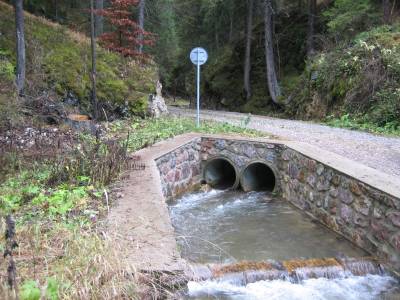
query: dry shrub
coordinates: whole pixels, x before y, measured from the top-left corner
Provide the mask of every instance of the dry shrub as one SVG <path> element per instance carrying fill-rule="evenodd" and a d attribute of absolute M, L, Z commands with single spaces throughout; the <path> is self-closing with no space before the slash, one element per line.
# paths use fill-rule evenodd
<path fill-rule="evenodd" d="M 315 92 L 312 97 L 312 101 L 310 105 L 306 107 L 306 111 L 305 116 L 306 119 L 311 119 L 315 118 L 322 119 L 327 115 L 327 106 L 321 98 L 321 97 L 318 92 Z"/>
<path fill-rule="evenodd" d="M 63 181 L 75 181 L 80 176 L 88 176 L 91 183 L 97 186 L 106 186 L 118 178 L 122 171 L 126 168 L 127 162 L 127 149 L 126 144 L 121 143 L 120 141 L 111 139 L 111 140 L 84 141 L 70 154 L 60 157 L 54 158 L 53 168 L 54 178 Z"/>
<path fill-rule="evenodd" d="M 65 225 L 44 223 L 20 227 L 17 232 L 19 247 L 14 256 L 17 266 L 17 281 L 20 286 L 27 280 L 36 280 L 44 293 L 46 286 L 46 279 L 53 278 L 58 282 L 58 294 L 61 299 L 138 299 L 137 276 L 136 269 L 123 265 L 120 255 L 124 251 L 118 248 L 108 236 L 98 228 L 76 227 L 72 229 Z M 13 293 L 4 285 L 0 287 L 0 295 L 4 299 L 13 299 Z M 3 259 L 0 263 L 0 282 L 5 284 L 7 267 Z"/>
<path fill-rule="evenodd" d="M 118 178 L 120 174 L 127 166 L 127 142 L 119 139 L 103 139 L 98 136 L 96 137 L 77 133 L 70 130 L 59 130 L 55 132 L 48 128 L 42 129 L 35 128 L 35 133 L 32 137 L 23 130 L 13 130 L 7 137 L 11 142 L 7 145 L 0 145 L 0 161 L 1 165 L 0 176 L 4 176 L 14 170 L 17 171 L 22 167 L 28 170 L 31 165 L 44 164 L 50 167 L 52 175 L 50 185 L 53 186 L 57 184 L 67 182 L 76 183 L 79 177 L 84 176 L 90 178 L 90 184 L 98 186 L 106 186 Z M 32 142 L 34 146 L 27 147 Z M 24 143 L 20 143 L 21 139 Z"/>
<path fill-rule="evenodd" d="M 0 93 L 0 134 L 5 131 L 16 125 L 21 123 L 22 119 L 21 110 L 21 105 L 16 96 L 10 93 L 4 94 Z"/>

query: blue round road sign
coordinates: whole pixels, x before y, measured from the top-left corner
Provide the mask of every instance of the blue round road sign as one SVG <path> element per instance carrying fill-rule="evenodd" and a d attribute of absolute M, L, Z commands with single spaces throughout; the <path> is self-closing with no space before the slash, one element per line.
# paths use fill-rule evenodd
<path fill-rule="evenodd" d="M 202 65 L 206 63 L 208 59 L 208 55 L 206 50 L 202 48 L 198 47 L 198 48 L 193 49 L 190 54 L 190 58 L 193 64 L 197 65 Z"/>

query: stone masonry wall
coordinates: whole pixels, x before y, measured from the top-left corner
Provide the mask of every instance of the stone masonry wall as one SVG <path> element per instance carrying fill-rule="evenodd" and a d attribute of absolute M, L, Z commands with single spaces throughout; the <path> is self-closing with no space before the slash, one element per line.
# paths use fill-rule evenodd
<path fill-rule="evenodd" d="M 163 196 L 168 200 L 169 200 L 187 191 L 191 187 L 199 182 L 200 168 L 201 165 L 200 160 L 200 150 L 201 138 L 198 138 L 185 145 L 156 159 L 156 163 L 160 173 Z"/>
<path fill-rule="evenodd" d="M 279 168 L 283 178 L 281 184 L 284 198 L 288 200 L 301 209 L 309 213 L 328 227 L 340 233 L 362 248 L 393 265 L 396 269 L 400 269 L 400 200 L 363 183 L 336 170 L 326 166 L 291 149 L 287 149 L 282 152 L 281 162 Z"/>
<path fill-rule="evenodd" d="M 203 138 L 201 145 L 201 159 L 204 161 L 216 156 L 224 156 L 230 159 L 239 169 L 245 166 L 250 160 L 263 160 L 273 165 L 277 165 L 283 147 L 279 144 L 266 143 L 247 141 L 230 140 L 211 138 Z"/>

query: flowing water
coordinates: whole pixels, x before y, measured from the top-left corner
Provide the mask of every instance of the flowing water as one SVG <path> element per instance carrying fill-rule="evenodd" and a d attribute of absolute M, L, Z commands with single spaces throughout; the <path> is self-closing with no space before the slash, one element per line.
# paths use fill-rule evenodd
<path fill-rule="evenodd" d="M 248 193 L 212 191 L 207 193 L 194 193 L 183 197 L 169 207 L 173 224 L 176 230 L 183 257 L 197 263 L 223 263 L 244 260 L 258 261 L 267 259 L 271 259 L 279 261 L 294 258 L 302 258 L 333 257 L 341 254 L 352 257 L 365 257 L 366 253 L 326 228 L 314 222 L 301 211 L 291 206 L 287 201 L 271 198 L 262 193 Z"/>
<path fill-rule="evenodd" d="M 353 277 L 334 279 L 328 279 L 322 278 L 305 280 L 300 283 L 294 283 L 283 280 L 261 281 L 244 286 L 240 286 L 227 282 L 205 281 L 207 282 L 189 282 L 188 287 L 188 298 L 201 299 L 248 299 L 289 300 L 364 300 L 387 299 L 393 300 L 398 299 L 395 294 L 390 292 L 396 283 L 394 279 L 388 276 L 368 275 L 367 276 Z"/>
<path fill-rule="evenodd" d="M 304 213 L 283 200 L 271 197 L 263 193 L 247 193 L 219 191 L 213 190 L 209 192 L 197 192 L 186 195 L 170 204 L 170 214 L 176 233 L 182 256 L 189 261 L 200 264 L 217 263 L 232 263 L 245 260 L 252 261 L 264 261 L 269 260 L 280 261 L 297 258 L 354 257 L 364 257 L 366 253 L 335 233 L 315 222 Z M 309 278 L 303 275 L 300 281 L 286 278 L 245 283 L 223 278 L 198 282 L 189 282 L 185 297 L 192 299 L 332 299 L 396 299 L 397 281 L 390 276 L 380 275 L 355 276 L 332 269 L 335 275 L 328 278 Z"/>

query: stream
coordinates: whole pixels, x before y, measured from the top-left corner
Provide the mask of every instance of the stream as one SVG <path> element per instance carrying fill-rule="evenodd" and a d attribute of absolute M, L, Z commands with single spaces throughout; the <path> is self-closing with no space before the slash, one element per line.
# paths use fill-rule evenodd
<path fill-rule="evenodd" d="M 169 206 L 171 219 L 175 230 L 182 257 L 195 264 L 227 264 L 242 261 L 282 261 L 296 258 L 297 259 L 340 257 L 360 258 L 369 255 L 345 239 L 318 223 L 286 201 L 258 192 L 245 193 L 234 191 L 220 191 L 212 190 L 208 192 L 196 192 L 187 194 L 173 202 Z M 347 273 L 337 272 L 333 278 L 305 278 L 295 281 L 289 278 L 281 278 L 274 280 L 265 280 L 249 283 L 238 282 L 235 278 L 224 278 L 197 282 L 191 281 L 183 293 L 183 298 L 192 299 L 324 299 L 332 300 L 347 299 L 399 299 L 398 281 L 386 274 L 369 274 L 365 276 L 354 276 Z"/>

